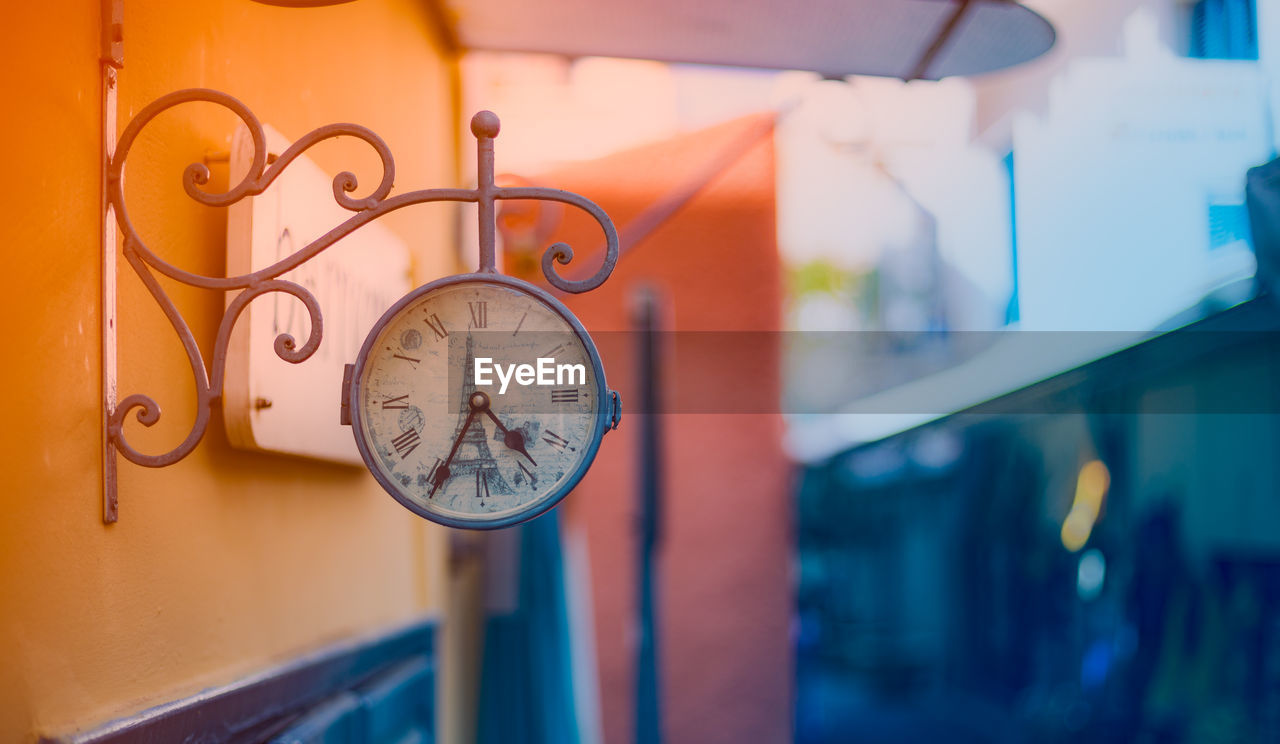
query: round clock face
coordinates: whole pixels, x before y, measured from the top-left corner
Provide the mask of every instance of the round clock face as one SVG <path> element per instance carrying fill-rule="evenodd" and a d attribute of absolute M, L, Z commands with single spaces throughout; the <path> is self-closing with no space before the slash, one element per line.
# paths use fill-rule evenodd
<path fill-rule="evenodd" d="M 351 390 L 352 423 L 359 449 L 373 474 L 398 501 L 421 516 L 455 527 L 486 528 L 505 526 L 538 515 L 558 502 L 585 474 L 607 425 L 602 414 L 607 395 L 595 347 L 575 319 L 548 295 L 515 279 L 487 277 L 446 279 L 415 290 L 393 306 L 375 326 L 356 361 Z"/>

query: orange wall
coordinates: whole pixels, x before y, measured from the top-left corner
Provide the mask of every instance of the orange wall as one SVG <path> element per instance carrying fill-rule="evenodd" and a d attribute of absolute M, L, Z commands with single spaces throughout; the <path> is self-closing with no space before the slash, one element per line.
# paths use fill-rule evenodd
<path fill-rule="evenodd" d="M 667 347 L 663 392 L 675 412 L 662 415 L 665 494 L 657 566 L 662 732 L 672 742 L 782 742 L 791 740 L 791 625 L 789 467 L 781 446 L 779 331 L 782 291 L 775 222 L 775 154 L 766 116 L 748 117 L 682 137 L 559 170 L 540 179 L 541 183 L 580 192 L 604 206 L 626 238 L 628 224 L 646 209 L 703 176 L 726 152 L 741 151 L 744 140 L 756 143 L 642 243 L 627 245 L 612 278 L 597 291 L 565 298 L 599 343 L 610 386 L 623 394 L 625 416 L 618 430 L 607 435 L 591 472 L 565 501 L 571 527 L 587 529 L 603 729 L 605 744 L 633 742 L 637 534 L 637 448 L 642 416 L 628 334 L 609 333 L 631 329 L 628 312 L 638 285 L 656 286 L 664 296 L 669 329 L 684 332 L 749 332 L 724 345 L 733 354 L 708 354 L 703 343 L 725 342 L 725 333 L 683 337 Z M 552 239 L 568 241 L 577 255 L 572 265 L 589 274 L 599 265 L 599 229 L 575 210 L 564 210 L 565 224 Z M 709 410 L 694 399 L 703 392 L 717 397 Z"/>
<path fill-rule="evenodd" d="M 6 464 L 0 551 L 0 741 L 25 741 L 87 727 L 241 677 L 342 637 L 371 633 L 440 609 L 443 538 L 389 499 L 364 471 L 231 450 L 217 418 L 193 456 L 170 469 L 150 470 L 119 460 L 120 523 L 101 523 L 99 184 L 100 101 L 97 0 L 48 0 L 7 7 L 10 57 L 2 83 L 4 95 L 6 284 L 3 288 L 5 421 L 0 448 Z M 120 128 L 147 102 L 177 88 L 203 86 L 229 91 L 289 138 L 335 120 L 362 123 L 382 135 L 398 158 L 397 190 L 452 184 L 455 176 L 452 63 L 439 45 L 424 2 L 369 0 L 325 9 L 281 9 L 238 0 L 193 3 L 125 0 L 125 67 L 120 76 Z M 224 214 L 193 205 L 178 187 L 183 166 L 229 146 L 233 117 L 202 103 L 170 114 L 135 149 L 126 181 L 135 219 L 155 250 L 176 264 L 205 274 L 223 271 Z M 120 396 L 143 391 L 160 401 L 165 416 L 152 432 L 127 423 L 129 439 L 145 451 L 167 450 L 185 436 L 195 398 L 189 371 L 172 330 L 123 260 L 119 272 Z M 386 219 L 413 247 L 419 280 L 452 271 L 448 209 L 427 205 Z M 221 311 L 222 295 L 183 288 L 172 292 L 208 355 Z M 329 172 L 352 168 L 367 186 L 379 180 L 371 157 L 357 148 L 325 144 L 311 154 Z M 214 166 L 214 186 L 226 185 L 226 165 Z"/>

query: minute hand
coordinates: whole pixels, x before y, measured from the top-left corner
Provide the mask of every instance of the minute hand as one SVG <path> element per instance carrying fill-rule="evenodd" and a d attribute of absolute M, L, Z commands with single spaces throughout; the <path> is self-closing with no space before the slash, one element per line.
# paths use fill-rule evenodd
<path fill-rule="evenodd" d="M 523 434 L 518 431 L 513 431 L 506 428 L 490 408 L 485 407 L 484 411 L 494 423 L 497 428 L 503 433 L 505 446 L 523 455 L 535 466 L 537 465 L 536 461 L 529 455 L 525 443 Z"/>

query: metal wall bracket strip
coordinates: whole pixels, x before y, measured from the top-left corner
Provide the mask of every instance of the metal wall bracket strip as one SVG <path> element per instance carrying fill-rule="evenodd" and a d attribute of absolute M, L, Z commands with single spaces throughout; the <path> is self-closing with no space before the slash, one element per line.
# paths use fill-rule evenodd
<path fill-rule="evenodd" d="M 113 206 L 109 202 L 107 175 L 114 153 L 117 136 L 118 96 L 118 70 L 123 67 L 123 0 L 101 0 L 101 17 L 102 132 L 101 225 L 101 350 L 103 417 L 103 455 L 102 466 L 103 484 L 102 505 L 104 523 L 114 523 L 118 518 L 118 500 L 116 488 L 116 450 L 110 431 L 110 422 L 117 405 L 117 340 L 116 325 L 117 233 Z"/>

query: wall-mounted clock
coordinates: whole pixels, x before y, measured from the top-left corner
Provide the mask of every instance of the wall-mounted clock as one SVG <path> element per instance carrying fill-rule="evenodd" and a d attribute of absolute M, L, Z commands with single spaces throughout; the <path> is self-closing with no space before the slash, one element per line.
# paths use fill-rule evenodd
<path fill-rule="evenodd" d="M 619 396 L 608 389 L 598 351 L 578 319 L 552 295 L 522 280 L 488 272 L 443 278 L 416 289 L 394 304 L 373 327 L 349 373 L 344 403 L 360 454 L 379 483 L 400 503 L 418 515 L 452 527 L 488 529 L 508 526 L 535 517 L 556 505 L 579 482 L 592 463 L 604 434 L 616 426 L 621 414 Z M 505 387 L 494 372 L 476 379 L 476 359 L 484 370 L 506 369 Z M 515 375 L 520 365 L 529 365 L 530 374 Z"/>
<path fill-rule="evenodd" d="M 619 424 L 620 396 L 608 390 L 598 352 L 583 326 L 557 298 L 523 280 L 501 275 L 496 266 L 496 205 L 500 200 L 550 201 L 584 210 L 602 228 L 604 243 L 600 264 L 591 275 L 562 276 L 555 266 L 571 265 L 575 253 L 568 244 L 555 243 L 542 252 L 541 267 L 545 281 L 560 292 L 583 293 L 599 287 L 611 274 L 619 257 L 619 234 L 603 208 L 579 194 L 546 187 L 496 185 L 494 175 L 494 142 L 501 124 L 493 112 L 481 111 L 471 119 L 477 157 L 475 188 L 426 188 L 391 195 L 397 172 L 389 146 L 373 132 L 356 124 L 330 124 L 310 131 L 269 162 L 266 132 L 255 115 L 236 98 L 208 89 L 186 89 L 167 94 L 144 107 L 125 128 L 103 173 L 107 199 L 123 238 L 123 254 L 175 329 L 191 363 L 197 402 L 196 416 L 184 441 L 164 453 L 148 454 L 131 447 L 123 431 L 127 417 L 151 427 L 161 416 L 154 398 L 138 392 L 118 400 L 114 384 L 104 387 L 103 520 L 117 521 L 116 456 L 146 467 L 163 468 L 184 459 L 201 442 L 210 422 L 212 405 L 227 398 L 228 347 L 237 321 L 250 303 L 266 295 L 296 300 L 308 322 L 295 331 L 275 325 L 274 353 L 282 361 L 298 365 L 314 357 L 326 332 L 320 301 L 307 285 L 282 278 L 349 235 L 385 215 L 413 205 L 444 202 L 475 203 L 478 217 L 478 272 L 432 281 L 401 298 L 375 323 L 354 363 L 343 366 L 340 423 L 352 426 L 359 455 L 382 486 L 403 505 L 425 518 L 456 527 L 483 529 L 503 527 L 537 516 L 558 503 L 587 473 L 604 434 Z M 343 170 L 332 179 L 332 196 L 347 218 L 267 266 L 225 276 L 195 275 L 163 260 L 148 248 L 129 217 L 123 186 L 125 163 L 136 138 L 152 119 L 169 108 L 194 101 L 212 102 L 234 113 L 246 126 L 251 149 L 239 181 L 224 193 L 207 192 L 208 166 L 193 162 L 182 174 L 187 196 L 206 206 L 225 207 L 263 193 L 312 145 L 336 137 L 351 137 L 371 147 L 381 163 L 381 178 L 371 190 L 362 190 L 355 174 Z M 187 286 L 229 293 L 208 366 L 186 320 L 165 293 L 154 271 Z M 509 372 L 521 366 L 514 388 L 507 377 L 498 387 L 476 379 L 476 366 L 482 357 Z M 115 324 L 104 322 L 104 379 L 115 380 Z M 103 277 L 115 277 L 114 237 L 103 252 Z M 558 368 L 554 379 L 544 384 L 540 367 L 544 360 Z M 285 451 L 314 455 L 289 436 Z M 577 376 L 562 382 L 558 367 L 581 368 Z M 531 364 L 540 368 L 533 385 L 522 377 Z M 109 319 L 115 313 L 113 301 L 103 305 Z M 386 263 L 364 251 L 361 260 Z M 359 323 L 357 313 L 350 311 L 348 323 Z"/>

